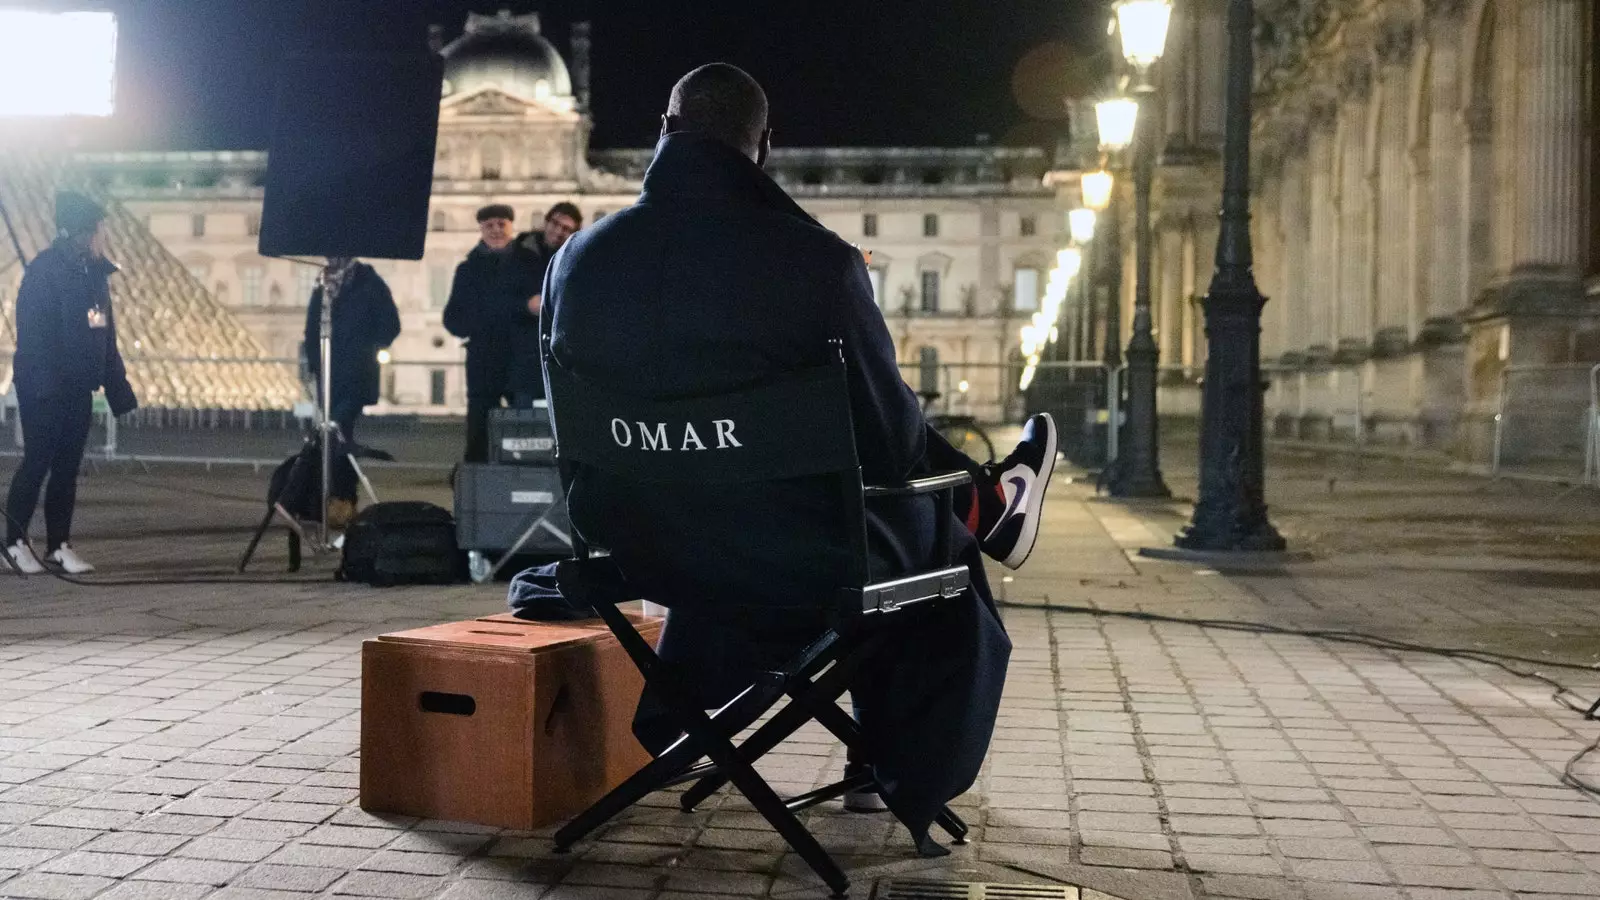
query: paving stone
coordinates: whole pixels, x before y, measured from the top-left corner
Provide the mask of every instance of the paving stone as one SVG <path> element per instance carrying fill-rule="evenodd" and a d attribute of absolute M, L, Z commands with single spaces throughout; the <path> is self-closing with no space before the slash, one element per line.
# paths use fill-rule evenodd
<path fill-rule="evenodd" d="M 411 900 L 430 896 L 444 887 L 444 880 L 440 878 L 415 875 L 384 872 L 356 872 L 348 875 L 335 884 L 331 890 L 335 896 L 355 896 L 389 898 L 396 900 Z"/>
<path fill-rule="evenodd" d="M 53 859 L 37 867 L 37 871 L 81 875 L 102 876 L 115 879 L 127 876 L 155 861 L 159 857 L 85 851 L 76 851 Z"/>
<path fill-rule="evenodd" d="M 96 895 L 95 900 L 199 900 L 203 897 L 218 897 L 210 886 L 151 882 L 123 881 L 104 893 Z"/>
<path fill-rule="evenodd" d="M 209 860 L 170 858 L 158 862 L 138 872 L 132 877 L 141 880 L 203 884 L 218 886 L 224 885 L 247 868 L 244 864 Z"/>
<path fill-rule="evenodd" d="M 59 874 L 39 872 L 26 872 L 0 883 L 0 896 L 22 900 L 86 900 L 114 884 L 112 879 L 98 876 Z"/>
<path fill-rule="evenodd" d="M 232 886 L 315 893 L 327 888 L 346 874 L 343 869 L 267 864 L 253 866 L 233 880 Z"/>

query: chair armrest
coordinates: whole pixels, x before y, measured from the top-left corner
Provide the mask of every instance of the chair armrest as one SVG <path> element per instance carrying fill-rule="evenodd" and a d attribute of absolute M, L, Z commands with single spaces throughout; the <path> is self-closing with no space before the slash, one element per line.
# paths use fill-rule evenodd
<path fill-rule="evenodd" d="M 964 471 L 951 471 L 911 480 L 902 485 L 882 486 L 866 486 L 863 491 L 864 497 L 869 500 L 877 498 L 918 496 L 951 489 L 971 482 L 971 475 Z"/>

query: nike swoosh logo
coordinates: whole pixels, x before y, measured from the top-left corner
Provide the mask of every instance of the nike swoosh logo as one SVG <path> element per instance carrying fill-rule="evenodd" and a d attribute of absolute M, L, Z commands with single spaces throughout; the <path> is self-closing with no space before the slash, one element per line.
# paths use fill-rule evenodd
<path fill-rule="evenodd" d="M 990 533 L 991 537 L 1017 511 L 1025 500 L 1030 486 L 1030 479 L 1023 475 L 1015 475 L 1003 480 L 1002 489 L 1007 501 L 1007 509 L 998 520 Z"/>

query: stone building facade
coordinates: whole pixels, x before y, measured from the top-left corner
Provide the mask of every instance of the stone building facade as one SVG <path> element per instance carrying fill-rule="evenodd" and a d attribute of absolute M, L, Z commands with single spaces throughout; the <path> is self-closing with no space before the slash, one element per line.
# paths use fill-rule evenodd
<path fill-rule="evenodd" d="M 1496 415 L 1503 412 L 1503 450 L 1509 458 L 1580 453 L 1589 394 L 1587 366 L 1600 361 L 1600 234 L 1592 213 L 1600 159 L 1596 156 L 1595 5 L 1591 0 L 1259 0 L 1255 219 L 1258 279 L 1270 302 L 1263 324 L 1263 356 L 1278 363 L 1268 407 L 1278 434 L 1314 438 L 1341 436 L 1438 448 L 1483 461 L 1492 453 Z"/>
<path fill-rule="evenodd" d="M 1049 162 L 1043 150 L 976 146 L 964 148 L 779 148 L 767 168 L 812 215 L 844 238 L 873 250 L 873 283 L 913 384 L 923 361 L 944 364 L 942 390 L 955 396 L 954 406 L 993 420 L 1014 405 L 1020 329 L 1037 306 L 1056 250 L 1065 240 L 1065 222 L 1042 178 Z M 452 412 L 464 405 L 463 349 L 442 329 L 441 316 L 455 266 L 478 243 L 474 211 L 492 201 L 514 206 L 520 228 L 532 228 L 555 201 L 577 202 L 589 224 L 635 201 L 652 150 L 592 150 L 589 145 L 589 29 L 583 22 L 574 27 L 567 58 L 542 35 L 537 15 L 471 15 L 465 33 L 442 49 L 447 63 L 426 256 L 420 261 L 373 261 L 395 291 L 404 326 L 388 367 L 384 407 L 399 411 Z M 97 153 L 79 158 L 78 166 L 118 197 L 278 357 L 297 357 L 315 268 L 257 254 L 265 152 Z"/>

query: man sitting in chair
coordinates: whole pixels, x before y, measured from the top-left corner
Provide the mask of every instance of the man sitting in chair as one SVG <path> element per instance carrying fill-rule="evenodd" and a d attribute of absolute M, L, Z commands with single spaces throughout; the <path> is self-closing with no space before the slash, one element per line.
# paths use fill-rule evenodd
<path fill-rule="evenodd" d="M 543 317 L 553 358 L 574 375 L 622 394 L 660 400 L 727 393 L 837 359 L 842 339 L 858 455 L 867 484 L 896 484 L 932 470 L 970 470 L 975 488 L 958 490 L 955 518 L 939 522 L 929 496 L 872 505 L 868 523 L 875 576 L 927 566 L 941 528 L 972 575 L 976 596 L 949 604 L 903 658 L 888 661 L 852 692 L 866 734 L 893 735 L 899 747 L 879 747 L 872 758 L 881 782 L 921 792 L 937 807 L 970 787 L 988 747 L 1010 648 L 983 575 L 979 549 L 1014 569 L 1029 556 L 1056 453 L 1055 427 L 1046 415 L 1030 419 L 1018 450 L 997 464 L 980 466 L 955 450 L 925 423 L 917 398 L 900 377 L 893 346 L 860 252 L 808 216 L 762 169 L 770 148 L 767 96 L 750 75 L 728 64 L 711 64 L 692 71 L 675 85 L 639 202 L 573 237 L 554 259 L 545 282 Z M 699 688 L 705 708 L 716 708 L 749 683 L 751 673 L 780 664 L 824 629 L 846 548 L 827 543 L 841 523 L 837 492 L 805 479 L 726 488 L 627 483 L 578 467 L 569 488 L 572 524 L 588 542 L 607 549 L 636 592 L 671 609 L 657 652 Z M 641 742 L 657 753 L 678 736 L 646 694 L 634 725 Z M 913 713 L 895 707 L 908 690 L 937 696 L 937 709 Z M 854 796 L 848 808 L 882 808 L 876 796 Z"/>

